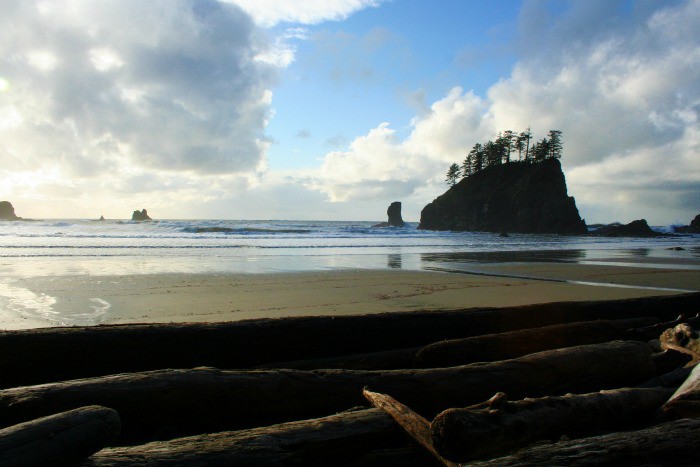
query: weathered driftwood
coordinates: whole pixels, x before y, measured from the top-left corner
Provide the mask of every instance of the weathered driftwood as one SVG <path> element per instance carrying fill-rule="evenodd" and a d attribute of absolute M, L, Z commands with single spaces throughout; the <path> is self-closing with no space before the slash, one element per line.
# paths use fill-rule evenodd
<path fill-rule="evenodd" d="M 259 366 L 259 368 L 278 368 L 311 369 L 336 368 L 367 370 L 413 368 L 430 368 L 455 366 L 478 362 L 496 361 L 519 357 L 531 353 L 559 348 L 598 343 L 626 338 L 630 328 L 646 327 L 655 322 L 655 318 L 636 318 L 623 320 L 602 320 L 571 323 L 456 339 L 446 340 L 425 346 L 328 358 L 275 362 Z"/>
<path fill-rule="evenodd" d="M 503 389 L 517 398 L 590 391 L 638 384 L 654 375 L 656 371 L 651 351 L 644 342 L 616 342 L 547 351 L 505 361 L 439 369 L 374 371 L 332 370 L 303 371 L 295 370 L 222 371 L 214 369 L 168 370 L 118 375 L 2 390 L 0 394 L 0 425 L 8 425 L 89 404 L 109 406 L 117 410 L 122 420 L 122 439 L 126 441 L 244 428 L 329 415 L 365 403 L 360 392 L 365 386 L 393 395 L 423 415 L 431 418 L 443 409 L 472 405 Z"/>
<path fill-rule="evenodd" d="M 530 466 L 555 465 L 559 466 L 618 465 L 630 466 L 641 465 L 649 466 L 654 465 L 683 466 L 699 465 L 700 461 L 700 451 L 697 444 L 700 437 L 700 419 L 685 419 L 653 426 L 642 430 L 627 432 L 621 432 L 598 436 L 534 446 L 521 450 L 511 455 L 481 462 L 475 462 L 468 464 L 473 467 L 492 466 L 506 467 L 511 466 Z"/>
<path fill-rule="evenodd" d="M 149 443 L 142 445 L 108 448 L 97 453 L 84 462 L 81 466 L 188 465 L 206 466 L 255 465 L 334 465 L 338 463 L 346 463 L 374 449 L 395 446 L 402 442 L 400 431 L 393 420 L 379 409 L 367 409 L 338 414 L 322 418 L 298 421 L 246 430 L 223 432 Z"/>
<path fill-rule="evenodd" d="M 700 365 L 696 365 L 693 370 L 685 381 L 671 396 L 663 405 L 660 410 L 660 415 L 665 418 L 680 418 L 691 417 L 695 418 L 700 417 Z"/>
<path fill-rule="evenodd" d="M 39 466 L 43 465 L 60 466 L 74 465 L 103 448 L 116 439 L 120 429 L 119 415 L 112 409 L 96 406 L 88 406 L 41 418 L 0 430 L 0 466 Z"/>
<path fill-rule="evenodd" d="M 608 431 L 649 420 L 674 390 L 669 388 L 625 388 L 586 394 L 571 394 L 555 397 L 531 398 L 510 402 L 502 392 L 485 403 L 473 407 L 449 409 L 437 415 L 431 425 L 431 438 L 436 450 L 444 457 L 456 462 L 464 462 L 475 459 L 485 459 L 500 456 L 543 439 L 556 440 L 563 435 L 572 436 L 598 430 Z"/>
<path fill-rule="evenodd" d="M 443 465 L 450 467 L 457 466 L 452 462 L 445 459 L 434 449 L 431 440 L 430 422 L 404 405 L 387 395 L 370 391 L 365 389 L 362 394 L 376 407 L 384 411 L 413 439 L 426 450 Z"/>
<path fill-rule="evenodd" d="M 372 315 L 309 317 L 242 321 L 229 323 L 206 323 L 127 325 L 45 329 L 0 332 L 0 388 L 119 373 L 174 368 L 192 368 L 198 366 L 211 366 L 219 368 L 248 368 L 270 362 L 319 358 L 422 346 L 441 340 L 514 330 L 567 322 L 649 316 L 662 320 L 673 319 L 680 311 L 700 308 L 700 293 L 682 295 L 611 301 L 554 303 L 495 309 L 482 308 L 456 311 L 415 311 Z"/>
<path fill-rule="evenodd" d="M 665 330 L 659 338 L 661 342 L 662 348 L 670 348 L 679 351 L 685 352 L 692 356 L 695 362 L 700 361 L 700 334 L 697 329 L 687 323 L 681 323 L 672 328 Z"/>
<path fill-rule="evenodd" d="M 418 368 L 452 366 L 482 361 L 494 361 L 514 358 L 531 353 L 552 349 L 605 342 L 625 338 L 630 328 L 645 327 L 654 322 L 653 318 L 639 318 L 623 320 L 602 320 L 562 324 L 465 338 L 448 340 L 431 344 L 420 349 L 416 354 L 414 364 Z"/>

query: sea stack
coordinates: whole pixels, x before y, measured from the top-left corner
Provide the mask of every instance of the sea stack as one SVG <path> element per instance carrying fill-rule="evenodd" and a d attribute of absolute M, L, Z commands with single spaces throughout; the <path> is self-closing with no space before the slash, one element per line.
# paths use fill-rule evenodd
<path fill-rule="evenodd" d="M 404 227 L 405 224 L 402 218 L 401 211 L 401 207 L 403 203 L 396 201 L 391 203 L 387 210 L 388 222 L 383 222 L 379 224 L 374 225 L 373 227 Z"/>
<path fill-rule="evenodd" d="M 559 160 L 552 158 L 537 163 L 521 162 L 512 162 L 488 167 L 460 181 L 422 210 L 419 229 L 463 231 L 481 231 L 503 233 L 529 233 L 584 234 L 588 231 L 585 222 L 581 219 L 573 197 L 568 196 L 565 178 Z"/>
<path fill-rule="evenodd" d="M 146 209 L 141 210 L 143 211 L 137 211 L 139 210 L 134 211 L 132 215 L 132 221 L 148 221 L 152 220 L 149 216 Z"/>
<path fill-rule="evenodd" d="M 14 208 L 10 202 L 6 201 L 0 201 L 0 220 L 17 220 L 22 219 L 15 215 Z"/>
<path fill-rule="evenodd" d="M 601 227 L 591 233 L 591 235 L 597 236 L 614 237 L 655 237 L 663 235 L 652 230 L 645 219 L 639 219 L 624 225 L 620 224 L 613 224 Z"/>
<path fill-rule="evenodd" d="M 674 227 L 674 231 L 677 233 L 700 233 L 700 213 L 690 222 L 690 225 L 677 227 Z"/>

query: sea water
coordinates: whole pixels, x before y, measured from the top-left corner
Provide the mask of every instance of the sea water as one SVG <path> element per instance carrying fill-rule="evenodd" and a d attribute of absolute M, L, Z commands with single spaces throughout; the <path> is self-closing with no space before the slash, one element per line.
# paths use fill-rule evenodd
<path fill-rule="evenodd" d="M 700 256 L 700 235 L 687 235 L 646 239 L 548 235 L 514 234 L 504 237 L 494 233 L 426 231 L 417 229 L 417 223 L 408 223 L 402 228 L 373 228 L 374 222 L 205 220 L 165 220 L 148 222 L 76 220 L 0 222 L 0 277 L 24 277 L 54 275 L 110 275 L 164 273 L 227 273 L 287 272 L 338 269 L 400 268 L 414 270 L 439 268 L 449 263 L 450 269 L 481 262 L 554 261 L 584 261 L 611 257 L 618 264 L 650 256 L 659 259 L 664 266 L 683 267 L 686 259 L 690 268 Z"/>
<path fill-rule="evenodd" d="M 108 276 L 171 273 L 199 274 L 296 272 L 353 269 L 395 269 L 440 271 L 454 273 L 483 274 L 478 266 L 491 263 L 544 261 L 549 262 L 570 262 L 692 269 L 700 269 L 700 235 L 669 236 L 649 239 L 519 234 L 504 236 L 492 233 L 426 231 L 417 229 L 417 223 L 408 223 L 402 228 L 373 228 L 374 222 L 205 220 L 163 220 L 150 222 L 74 220 L 0 222 L 0 311 L 23 317 L 38 317 L 54 325 L 93 325 L 102 322 L 111 305 L 102 298 L 94 297 L 69 316 L 56 311 L 55 298 L 23 287 L 21 279 L 45 276 Z"/>

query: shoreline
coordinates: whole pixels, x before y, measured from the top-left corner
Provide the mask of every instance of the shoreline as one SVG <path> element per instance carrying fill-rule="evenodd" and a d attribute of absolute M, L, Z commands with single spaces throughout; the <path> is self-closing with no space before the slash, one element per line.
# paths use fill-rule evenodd
<path fill-rule="evenodd" d="M 700 289 L 700 268 L 661 268 L 638 265 L 583 264 L 575 262 L 545 262 L 483 263 L 463 262 L 447 264 L 457 270 L 441 271 L 386 269 L 350 269 L 290 272 L 240 273 L 159 273 L 114 275 L 50 275 L 34 277 L 16 277 L 2 283 L 4 299 L 0 304 L 0 329 L 7 330 L 59 326 L 108 324 L 208 322 L 238 321 L 247 319 L 301 316 L 338 316 L 403 311 L 464 309 L 478 307 L 501 307 L 553 302 L 607 300 L 679 294 Z"/>

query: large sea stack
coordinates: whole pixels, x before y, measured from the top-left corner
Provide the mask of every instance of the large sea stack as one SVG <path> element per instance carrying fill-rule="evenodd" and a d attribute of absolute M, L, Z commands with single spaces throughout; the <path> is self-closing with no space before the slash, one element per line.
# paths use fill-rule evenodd
<path fill-rule="evenodd" d="M 565 178 L 558 159 L 548 159 L 538 163 L 514 162 L 488 167 L 460 181 L 422 210 L 419 229 L 434 230 L 475 231 L 522 233 L 582 234 L 587 232 L 585 223 L 580 217 L 574 198 L 568 196 Z"/>
<path fill-rule="evenodd" d="M 686 226 L 674 227 L 674 231 L 678 233 L 700 233 L 700 213 L 690 222 L 690 225 Z"/>
<path fill-rule="evenodd" d="M 14 208 L 10 202 L 6 201 L 0 201 L 0 220 L 17 220 L 21 219 L 15 214 Z"/>

